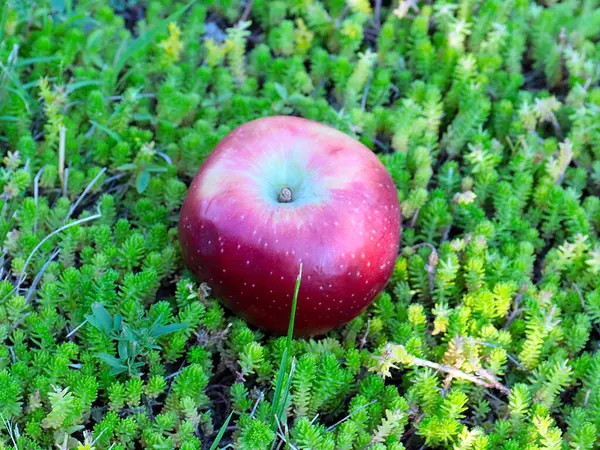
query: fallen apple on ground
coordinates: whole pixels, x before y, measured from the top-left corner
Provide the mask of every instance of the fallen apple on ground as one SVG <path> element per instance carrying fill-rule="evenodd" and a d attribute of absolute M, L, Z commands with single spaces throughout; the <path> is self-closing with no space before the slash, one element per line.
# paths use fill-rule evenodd
<path fill-rule="evenodd" d="M 301 118 L 277 116 L 254 120 L 235 129 L 221 141 L 200 168 L 191 185 L 180 213 L 179 233 L 185 263 L 198 278 L 208 284 L 225 305 L 247 321 L 265 330 L 277 333 L 287 333 L 295 282 L 301 263 L 303 268 L 295 321 L 295 336 L 312 336 L 324 333 L 349 321 L 361 313 L 385 286 L 393 270 L 399 246 L 401 220 L 397 192 L 392 179 L 377 157 L 358 141 L 330 127 Z"/>

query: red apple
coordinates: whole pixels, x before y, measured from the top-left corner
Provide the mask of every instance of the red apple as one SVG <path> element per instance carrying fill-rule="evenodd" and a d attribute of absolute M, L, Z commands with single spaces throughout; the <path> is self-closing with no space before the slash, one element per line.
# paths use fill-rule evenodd
<path fill-rule="evenodd" d="M 179 232 L 185 263 L 199 279 L 206 282 L 225 305 L 247 321 L 267 331 L 283 334 L 287 331 L 295 282 L 301 263 L 303 268 L 295 322 L 295 336 L 311 336 L 324 333 L 349 321 L 361 313 L 385 286 L 393 270 L 399 246 L 401 220 L 397 192 L 392 179 L 380 161 L 370 150 L 354 139 L 328 126 L 300 118 L 279 116 L 254 120 L 235 129 L 218 144 L 195 176 L 181 210 Z"/>

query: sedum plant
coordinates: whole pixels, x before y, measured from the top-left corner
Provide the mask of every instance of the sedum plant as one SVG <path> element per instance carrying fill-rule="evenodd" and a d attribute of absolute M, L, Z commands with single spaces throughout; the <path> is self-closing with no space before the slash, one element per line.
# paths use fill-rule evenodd
<path fill-rule="evenodd" d="M 593 450 L 600 447 L 600 239 L 600 4 L 597 0 L 365 1 L 361 0 L 27 1 L 9 0 L 0 5 L 0 238 L 0 449 L 285 449 Z M 359 139 L 381 158 L 397 186 L 403 217 L 402 244 L 390 283 L 369 309 L 346 326 L 314 339 L 295 340 L 263 334 L 224 310 L 207 285 L 196 283 L 182 264 L 176 230 L 178 212 L 192 176 L 217 143 L 236 126 L 258 117 L 277 114 L 297 115 L 331 125 Z"/>

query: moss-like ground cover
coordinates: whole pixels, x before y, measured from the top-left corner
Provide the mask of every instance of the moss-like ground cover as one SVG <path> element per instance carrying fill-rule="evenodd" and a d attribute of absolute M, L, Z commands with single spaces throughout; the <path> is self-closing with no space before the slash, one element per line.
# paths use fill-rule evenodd
<path fill-rule="evenodd" d="M 419 449 L 590 450 L 600 448 L 600 20 L 599 0 L 463 0 L 459 1 L 275 0 L 200 0 L 189 3 L 165 0 L 10 0 L 0 3 L 0 239 L 0 449 L 205 449 L 226 446 L 239 449 Z M 389 287 L 361 317 L 319 339 L 292 341 L 265 335 L 224 310 L 206 287 L 195 283 L 182 265 L 176 229 L 179 209 L 192 175 L 219 140 L 237 126 L 256 117 L 289 113 L 326 123 L 360 139 L 380 156 L 397 184 L 404 220 L 401 250 Z"/>

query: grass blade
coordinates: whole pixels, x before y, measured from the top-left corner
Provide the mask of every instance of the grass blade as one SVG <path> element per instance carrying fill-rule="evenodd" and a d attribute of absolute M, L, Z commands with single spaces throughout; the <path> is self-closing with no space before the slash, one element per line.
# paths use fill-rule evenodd
<path fill-rule="evenodd" d="M 288 325 L 287 344 L 287 348 L 290 348 L 292 343 L 294 326 L 298 295 L 301 281 L 302 273 L 302 264 L 301 262 L 298 275 L 296 281 L 294 292 L 292 305 L 289 326 Z"/>
<path fill-rule="evenodd" d="M 17 61 L 14 65 L 14 67 L 21 67 L 33 64 L 40 63 L 56 61 L 62 59 L 58 56 L 42 56 L 38 57 L 34 57 L 21 59 Z"/>
<path fill-rule="evenodd" d="M 277 376 L 274 395 L 272 404 L 271 417 L 272 422 L 271 425 L 275 431 L 277 428 L 277 422 L 281 417 L 285 406 L 285 402 L 281 402 L 282 393 L 284 393 L 286 399 L 289 393 L 290 383 L 285 383 L 287 384 L 285 388 L 288 392 L 284 392 L 284 377 L 287 366 L 288 359 L 291 352 L 297 302 L 301 279 L 302 273 L 302 264 L 300 264 L 299 274 L 297 276 L 292 304 L 290 319 L 288 329 L 286 346 L 283 352 L 279 370 Z"/>
<path fill-rule="evenodd" d="M 81 81 L 75 82 L 68 85 L 67 86 L 66 91 L 68 95 L 78 89 L 89 86 L 100 86 L 101 82 L 97 80 L 83 80 Z"/>
<path fill-rule="evenodd" d="M 103 131 L 111 137 L 117 142 L 121 142 L 122 140 L 120 136 L 116 133 L 105 126 L 98 123 L 96 121 L 90 120 L 90 124 L 91 123 L 97 128 Z"/>
<path fill-rule="evenodd" d="M 129 59 L 135 54 L 155 39 L 158 34 L 159 34 L 167 28 L 169 23 L 176 21 L 180 16 L 197 1 L 193 0 L 180 9 L 161 21 L 142 35 L 132 42 L 116 61 L 114 69 L 116 74 L 120 73 Z"/>
<path fill-rule="evenodd" d="M 0 43 L 2 43 L 4 37 L 4 33 L 6 21 L 6 19 L 8 12 L 8 2 L 3 2 L 3 3 L 0 10 Z"/>
<path fill-rule="evenodd" d="M 290 371 L 287 380 L 286 385 L 282 392 L 281 406 L 279 409 L 279 413 L 277 418 L 281 421 L 287 402 L 289 398 L 291 389 L 291 385 L 295 368 L 295 358 L 292 358 Z"/>
<path fill-rule="evenodd" d="M 24 89 L 29 89 L 35 87 L 37 87 L 39 84 L 39 79 L 23 84 L 22 87 Z M 58 78 L 56 77 L 48 77 L 47 80 L 49 82 L 54 82 L 58 80 Z"/>
<path fill-rule="evenodd" d="M 233 415 L 233 411 L 232 411 L 220 429 L 218 434 L 217 435 L 210 448 L 210 450 L 216 450 L 218 446 L 224 435 L 230 421 Z"/>
<path fill-rule="evenodd" d="M 34 101 L 21 84 L 20 82 L 11 71 L 11 67 L 6 67 L 0 63 L 0 67 L 2 68 L 4 74 L 12 81 L 15 86 L 14 89 L 4 85 L 3 88 L 15 93 L 24 103 L 26 107 L 27 111 L 29 111 L 30 104 Z"/>
<path fill-rule="evenodd" d="M 13 93 L 22 101 L 26 109 L 27 111 L 29 107 L 29 106 L 28 102 L 23 93 L 24 91 L 12 88 L 8 86 L 0 86 L 0 88 Z"/>

